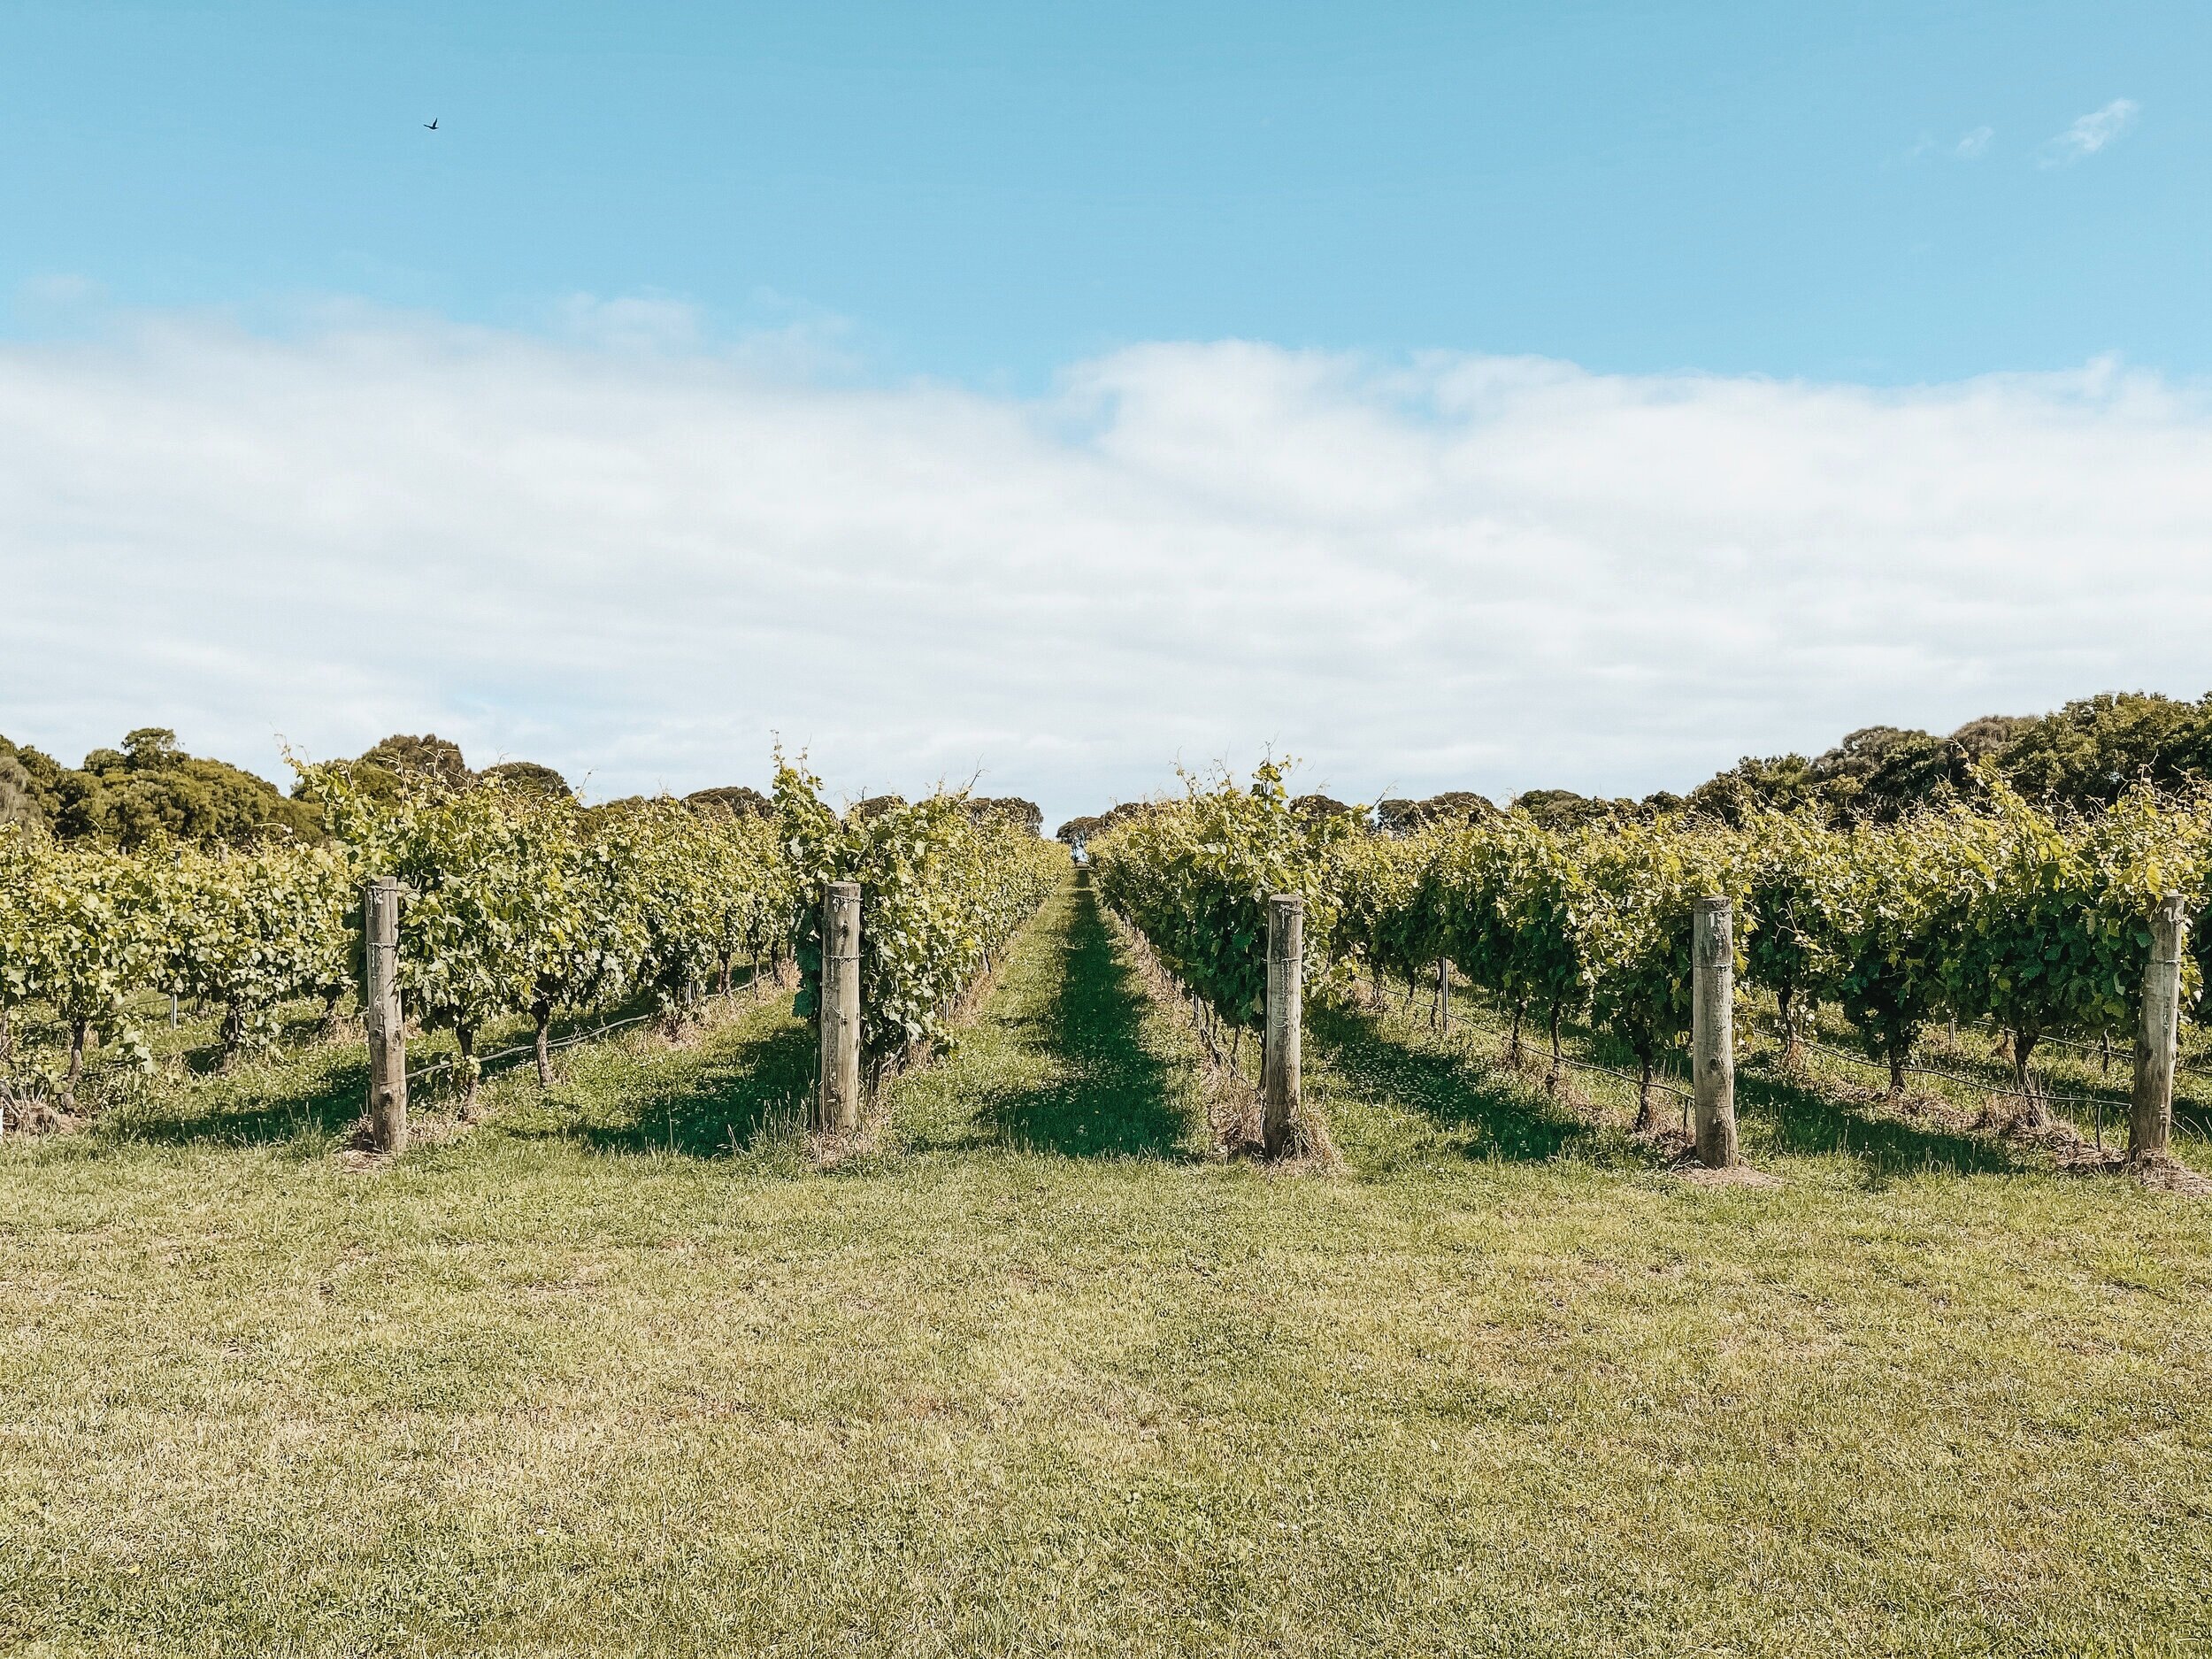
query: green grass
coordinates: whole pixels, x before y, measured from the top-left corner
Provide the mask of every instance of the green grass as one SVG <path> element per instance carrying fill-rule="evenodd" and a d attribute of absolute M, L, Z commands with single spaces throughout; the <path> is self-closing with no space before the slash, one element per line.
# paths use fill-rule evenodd
<path fill-rule="evenodd" d="M 1314 1010 L 1308 1076 L 1346 1157 L 1343 1175 L 1281 1174 L 1209 1156 L 1201 1083 L 1182 1028 L 1146 999 L 1087 895 L 1071 889 L 1023 937 L 958 1053 L 899 1081 L 872 1150 L 819 1171 L 796 1128 L 807 1040 L 779 1003 L 737 1015 L 682 1047 L 631 1034 L 566 1056 L 567 1080 L 541 1101 L 526 1074 L 487 1088 L 488 1118 L 384 1170 L 349 1173 L 335 1155 L 359 1073 L 345 1047 L 171 1085 L 89 1133 L 0 1149 L 0 1641 L 10 1653 L 2190 1654 L 2212 1647 L 2212 1206 L 2078 1175 L 1982 1135 L 1935 1132 L 1746 1065 L 1745 1142 L 1780 1188 L 1702 1190 L 1659 1172 L 1619 1130 L 1620 1094 L 1598 1079 L 1596 1123 L 1409 1016 Z"/>

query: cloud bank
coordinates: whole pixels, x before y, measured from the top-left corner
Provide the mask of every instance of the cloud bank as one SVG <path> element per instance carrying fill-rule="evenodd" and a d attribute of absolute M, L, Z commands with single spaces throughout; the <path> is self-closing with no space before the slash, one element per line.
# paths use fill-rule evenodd
<path fill-rule="evenodd" d="M 790 350 L 701 348 L 679 319 L 652 309 L 611 312 L 613 342 L 509 335 L 372 315 L 273 340 L 193 319 L 142 319 L 100 342 L 0 348 L 0 732 L 75 756 L 139 723 L 175 725 L 188 745 L 277 773 L 276 733 L 318 757 L 352 752 L 388 731 L 436 729 L 484 764 L 503 755 L 545 760 L 604 795 L 763 780 L 775 733 L 850 792 L 964 779 L 1040 799 L 1054 818 L 1172 784 L 1171 766 L 1295 753 L 1309 782 L 1343 795 L 1557 785 L 1611 793 L 1686 787 L 1746 753 L 1819 747 L 1867 723 L 1948 726 L 2116 686 L 2199 694 L 2212 672 L 2212 410 L 2200 392 L 2109 365 L 1894 391 L 1745 379 L 1595 375 L 1558 362 L 1446 355 L 1394 364 L 1243 342 L 1142 345 L 1073 366 L 1041 398 L 810 375 Z"/>
<path fill-rule="evenodd" d="M 2065 131 L 2053 137 L 2047 147 L 2045 159 L 2046 165 L 2065 165 L 2099 153 L 2123 134 L 2132 123 L 2140 107 L 2135 101 L 2124 97 L 2116 99 L 2098 110 L 2078 117 Z"/>

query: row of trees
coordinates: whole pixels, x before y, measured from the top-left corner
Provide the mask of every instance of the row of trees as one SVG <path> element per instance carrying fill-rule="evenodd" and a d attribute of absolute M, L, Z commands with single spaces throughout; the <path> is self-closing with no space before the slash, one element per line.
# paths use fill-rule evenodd
<path fill-rule="evenodd" d="M 399 963 L 402 1004 L 411 1019 L 455 1031 L 466 1093 L 474 1094 L 478 1036 L 491 1023 L 523 1014 L 532 1018 L 541 1079 L 549 1080 L 549 1030 L 555 1015 L 649 996 L 672 1026 L 710 986 L 728 989 L 735 963 L 764 961 L 787 935 L 798 896 L 771 819 L 691 810 L 672 800 L 645 800 L 590 813 L 545 792 L 495 787 L 420 791 L 380 801 L 343 767 L 311 772 L 308 780 L 336 838 L 348 848 L 357 880 L 371 872 L 396 876 L 415 894 L 402 910 Z"/>
<path fill-rule="evenodd" d="M 1233 1025 L 1256 1024 L 1263 983 L 1263 899 L 1270 889 L 1306 895 L 1308 974 L 1324 988 L 1358 967 L 1413 981 L 1445 958 L 1510 1010 L 1516 1048 L 1526 1018 L 1545 1024 L 1556 1057 L 1560 1021 L 1584 1016 L 1617 1036 L 1641 1065 L 1641 1118 L 1650 1118 L 1652 1071 L 1689 1026 L 1692 902 L 1711 893 L 1734 901 L 1740 974 L 1774 995 L 1793 1050 L 1816 1004 L 1839 1008 L 1901 1090 L 1913 1049 L 1932 1021 L 1989 1021 L 2007 1034 L 2029 1124 L 2044 1120 L 2030 1060 L 2046 1037 L 2123 1037 L 2131 1030 L 2158 899 L 2178 890 L 2198 906 L 2212 896 L 2212 816 L 2202 796 L 2170 797 L 2141 785 L 2097 810 L 2061 820 L 1994 777 L 1984 780 L 1985 803 L 1836 827 L 1803 815 L 1755 813 L 1736 826 L 1682 816 L 1550 827 L 1521 810 L 1433 823 L 1397 837 L 1362 833 L 1358 815 L 1321 820 L 1295 811 L 1273 766 L 1241 789 L 1224 780 L 1128 817 L 1090 843 L 1102 890 L 1193 989 Z M 2211 940 L 2199 936 L 2185 992 L 2193 1002 Z"/>
<path fill-rule="evenodd" d="M 2112 803 L 2140 784 L 2170 794 L 2212 781 L 2212 694 L 2193 703 L 2148 694 L 2109 693 L 2076 701 L 2041 717 L 1985 716 L 1945 734 L 1889 726 L 1863 727 L 1820 755 L 1747 757 L 1681 796 L 1664 792 L 1637 801 L 1600 799 L 1560 790 L 1530 791 L 1513 803 L 1541 824 L 1561 828 L 1587 822 L 1688 814 L 1737 826 L 1765 812 L 1789 812 L 1834 825 L 1893 823 L 1931 808 L 1985 802 L 1992 779 L 2055 812 L 2090 811 Z"/>
<path fill-rule="evenodd" d="M 149 1051 L 129 1013 L 144 989 L 170 989 L 217 1008 L 226 1057 L 271 1044 L 283 1005 L 315 997 L 332 1025 L 359 982 L 361 887 L 371 874 L 397 876 L 415 895 L 402 910 L 399 985 L 409 1019 L 456 1033 L 465 1088 L 473 1095 L 480 1035 L 493 1023 L 523 1016 L 534 1022 L 541 1076 L 547 1075 L 549 1028 L 557 1014 L 649 998 L 675 1024 L 710 986 L 728 989 L 735 964 L 767 962 L 796 947 L 802 962 L 818 924 L 820 882 L 855 877 L 870 889 L 865 1021 L 872 1046 L 887 1054 L 943 1038 L 945 1011 L 1065 868 L 1064 854 L 1015 824 L 1021 815 L 951 795 L 841 817 L 821 801 L 815 780 L 783 766 L 773 802 L 636 800 L 591 810 L 528 780 L 410 776 L 397 790 L 378 768 L 343 764 L 303 769 L 300 790 L 327 836 L 238 848 L 157 841 L 134 850 L 52 836 L 35 823 L 0 825 L 0 1082 L 73 1108 L 89 1044 L 96 1039 L 138 1064 Z M 55 1041 L 26 1042 L 27 1013 Z"/>
<path fill-rule="evenodd" d="M 1932 808 L 1987 801 L 1986 780 L 1994 779 L 2054 812 L 2089 811 L 2111 803 L 2140 784 L 2171 794 L 2212 783 L 2212 694 L 2196 703 L 2140 693 L 2096 695 L 2041 717 L 1984 716 L 1946 735 L 1890 726 L 1864 727 L 1821 754 L 1748 757 L 1683 795 L 1663 791 L 1640 799 L 1588 796 L 1556 787 L 1525 791 L 1507 804 L 1547 829 L 1693 817 L 1737 827 L 1764 813 L 1785 812 L 1840 826 L 1859 823 L 1893 823 Z M 1432 824 L 1491 818 L 1502 809 L 1483 795 L 1462 790 L 1422 799 L 1391 797 L 1377 802 L 1366 821 L 1383 833 L 1403 835 Z M 1078 845 L 1144 809 L 1136 803 L 1066 822 L 1059 839 Z M 1342 806 L 1323 795 L 1294 799 L 1293 807 L 1313 812 Z"/>
<path fill-rule="evenodd" d="M 0 738 L 0 823 L 42 828 L 57 840 L 95 843 L 130 850 L 158 845 L 251 846 L 276 840 L 319 840 L 326 833 L 317 789 L 304 774 L 288 796 L 265 780 L 226 763 L 186 753 L 169 729 L 149 727 L 129 732 L 119 749 L 95 749 L 73 769 L 40 750 Z M 396 803 L 411 795 L 455 792 L 488 785 L 518 795 L 573 801 L 574 790 L 556 769 L 527 760 L 505 761 L 478 770 L 468 765 L 457 743 L 430 734 L 392 734 L 342 764 L 357 790 L 380 802 Z M 747 786 L 701 790 L 685 798 L 687 804 L 740 816 L 765 815 L 772 806 L 766 795 Z M 595 810 L 627 810 L 642 798 L 630 797 Z"/>
<path fill-rule="evenodd" d="M 135 849 L 165 841 L 240 844 L 273 837 L 313 836 L 319 827 L 311 804 L 288 799 L 265 780 L 224 763 L 185 754 L 169 729 L 148 727 L 128 733 L 120 749 L 93 749 L 79 768 L 65 768 L 39 749 L 0 740 L 0 823 L 42 829 L 58 839 Z"/>
<path fill-rule="evenodd" d="M 1187 777 L 1185 799 L 1165 805 L 1118 809 L 1112 823 L 1087 833 L 1085 843 L 1103 901 L 1131 922 L 1192 994 L 1235 1030 L 1256 1030 L 1263 1023 L 1266 982 L 1267 899 L 1275 893 L 1295 893 L 1306 898 L 1303 933 L 1308 986 L 1317 989 L 1340 962 L 1338 923 L 1348 885 L 1345 878 L 1366 844 L 1353 813 L 1316 814 L 1297 811 L 1285 787 L 1285 769 L 1270 762 L 1260 766 L 1247 790 L 1224 781 L 1210 787 Z"/>
<path fill-rule="evenodd" d="M 281 846 L 252 852 L 171 849 L 163 855 L 130 854 L 93 844 L 61 842 L 17 824 L 0 827 L 0 1078 L 14 1093 L 55 1097 L 73 1106 L 89 1043 L 105 1042 L 135 1064 L 148 1063 L 147 1045 L 128 1016 L 134 995 L 150 985 L 203 1000 L 220 1010 L 219 1036 L 227 1056 L 273 1040 L 275 1010 L 296 998 L 321 998 L 328 1024 L 353 983 L 346 917 L 353 864 L 339 848 Z M 21 1022 L 27 1010 L 49 1016 L 60 1039 L 50 1053 L 31 1050 Z"/>

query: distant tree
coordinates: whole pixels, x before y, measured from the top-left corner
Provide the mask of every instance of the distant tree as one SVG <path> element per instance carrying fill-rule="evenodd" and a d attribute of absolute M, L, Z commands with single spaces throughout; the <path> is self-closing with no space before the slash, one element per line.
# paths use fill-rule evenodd
<path fill-rule="evenodd" d="M 618 824 L 641 810 L 651 808 L 653 797 L 634 795 L 629 796 L 620 797 L 593 806 L 582 809 L 582 817 L 587 826 L 594 828 L 609 824 Z"/>
<path fill-rule="evenodd" d="M 23 778 L 18 787 L 27 802 L 29 810 L 39 820 L 50 823 L 58 816 L 61 803 L 58 783 L 65 769 L 50 756 L 33 747 L 16 745 L 0 736 L 0 757 L 12 761 Z"/>
<path fill-rule="evenodd" d="M 244 844 L 275 835 L 318 836 L 320 815 L 310 803 L 288 799 L 265 780 L 221 762 L 191 756 L 180 749 L 173 731 L 147 726 L 127 733 L 123 749 L 95 749 L 79 770 L 59 772 L 53 787 L 58 802 L 50 821 L 58 836 L 134 849 L 166 837 L 190 842 Z"/>
<path fill-rule="evenodd" d="M 1056 833 L 1056 839 L 1072 847 L 1131 818 L 1145 813 L 1151 809 L 1144 803 L 1117 803 L 1103 814 L 1072 818 L 1063 824 Z"/>
<path fill-rule="evenodd" d="M 1416 815 L 1421 803 L 1415 799 L 1405 797 L 1390 797 L 1379 802 L 1375 807 L 1376 826 L 1389 834 L 1403 834 L 1417 826 Z"/>
<path fill-rule="evenodd" d="M 1694 815 L 1740 826 L 1759 812 L 1778 811 L 1834 823 L 1890 822 L 1924 807 L 1973 794 L 1975 764 L 1991 758 L 2001 759 L 2024 736 L 2047 723 L 2025 717 L 1986 716 L 1968 723 L 1945 739 L 1917 730 L 1880 726 L 1861 729 L 1812 761 L 1795 754 L 1763 758 L 1749 757 L 1693 790 L 1686 801 Z"/>
<path fill-rule="evenodd" d="M 1955 797 L 1963 780 L 1962 755 L 1949 741 L 1919 730 L 1878 726 L 1857 730 L 1811 763 L 1811 772 L 1834 814 L 1849 821 L 1893 823 L 1914 810 Z"/>
<path fill-rule="evenodd" d="M 420 735 L 396 734 L 386 737 L 348 764 L 349 772 L 372 798 L 389 798 L 424 788 L 450 790 L 465 788 L 475 781 L 475 774 L 467 767 L 458 745 L 431 733 Z"/>
<path fill-rule="evenodd" d="M 1390 798 L 1379 803 L 1375 810 L 1378 827 L 1392 834 L 1402 834 L 1430 825 L 1475 822 L 1497 815 L 1499 810 L 1489 798 L 1470 790 L 1447 791 L 1425 799 Z"/>
<path fill-rule="evenodd" d="M 2034 717 L 1993 715 L 1970 721 L 1951 733 L 1949 741 L 1970 763 L 2000 754 L 2028 731 L 2041 723 Z"/>
<path fill-rule="evenodd" d="M 1802 756 L 1793 754 L 1766 758 L 1746 757 L 1732 768 L 1693 789 L 1684 802 L 1689 813 L 1740 827 L 1763 810 L 1827 818 L 1831 803 L 1813 772 L 1813 763 Z"/>
<path fill-rule="evenodd" d="M 449 791 L 465 788 L 476 782 L 476 774 L 467 767 L 457 745 L 432 734 L 392 734 L 353 758 L 334 763 L 350 777 L 356 792 L 368 799 L 388 803 L 424 790 Z M 294 797 L 305 799 L 310 793 L 309 782 L 303 776 L 293 787 Z"/>
<path fill-rule="evenodd" d="M 863 798 L 850 806 L 844 815 L 848 823 L 864 823 L 886 812 L 908 804 L 904 796 L 895 794 Z"/>
<path fill-rule="evenodd" d="M 1512 805 L 1542 827 L 1555 831 L 1604 821 L 1622 815 L 1624 808 L 1629 815 L 1639 815 L 1637 803 L 1583 796 L 1567 789 L 1548 789 L 1524 792 L 1514 798 Z"/>
<path fill-rule="evenodd" d="M 1289 810 L 1301 818 L 1317 818 L 1348 816 L 1356 813 L 1356 808 L 1325 795 L 1315 793 L 1294 797 L 1289 803 Z"/>
<path fill-rule="evenodd" d="M 30 774 L 12 753 L 0 753 L 0 825 L 35 825 L 44 822 L 44 815 L 35 796 L 34 781 Z"/>
<path fill-rule="evenodd" d="M 1043 818 L 1041 809 L 1033 803 L 1020 797 L 970 797 L 965 803 L 970 815 L 978 821 L 996 820 L 1035 836 L 1041 836 Z"/>
<path fill-rule="evenodd" d="M 506 788 L 553 800 L 573 800 L 573 792 L 561 774 L 553 768 L 528 761 L 511 761 L 499 764 L 485 770 L 480 775 L 481 780 L 496 783 Z"/>
<path fill-rule="evenodd" d="M 432 778 L 454 787 L 462 787 L 474 779 L 457 744 L 429 733 L 421 735 L 393 734 L 381 741 L 359 757 L 362 761 L 380 764 L 403 775 L 412 774 Z"/>
<path fill-rule="evenodd" d="M 2021 728 L 1998 752 L 1998 764 L 2012 787 L 2031 799 L 2078 809 L 2114 802 L 2139 779 L 2166 789 L 2212 777 L 2212 697 L 2193 703 L 2147 693 L 2109 693 L 2076 701 Z"/>
<path fill-rule="evenodd" d="M 772 815 L 774 809 L 772 800 L 756 789 L 746 786 L 725 786 L 699 790 L 683 797 L 684 804 L 702 813 L 725 813 L 740 818 Z"/>
<path fill-rule="evenodd" d="M 1479 821 L 1497 816 L 1499 810 L 1488 797 L 1472 791 L 1455 790 L 1440 793 L 1421 802 L 1417 809 L 1417 822 L 1423 825 L 1447 824 Z"/>

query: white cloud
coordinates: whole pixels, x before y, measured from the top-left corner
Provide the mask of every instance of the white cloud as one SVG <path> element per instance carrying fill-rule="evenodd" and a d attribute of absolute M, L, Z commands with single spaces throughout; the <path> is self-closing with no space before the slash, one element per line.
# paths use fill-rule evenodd
<path fill-rule="evenodd" d="M 606 794 L 762 780 L 773 733 L 855 792 L 985 771 L 984 787 L 1037 796 L 1056 817 L 1169 783 L 1171 765 L 1287 749 L 1336 794 L 1559 785 L 1611 792 L 1687 786 L 1745 753 L 1817 747 L 1870 722 L 1947 726 L 2115 686 L 2203 691 L 2212 595 L 2212 410 L 2198 393 L 2111 365 L 1901 390 L 1709 377 L 1592 375 L 1559 362 L 1444 355 L 1391 365 L 1248 343 L 1144 345 L 1076 366 L 1043 398 L 798 379 L 749 352 L 685 350 L 648 314 L 650 350 L 628 351 L 361 315 L 285 341 L 171 318 L 96 344 L 0 347 L 0 732 L 74 756 L 143 722 L 177 726 L 189 746 L 276 771 L 274 733 L 321 755 L 351 752 L 390 730 L 439 730 L 472 754 L 543 759 Z"/>
<path fill-rule="evenodd" d="M 2127 98 L 2117 98 L 2098 110 L 2079 117 L 2064 131 L 2050 140 L 2045 149 L 2044 165 L 2057 165 L 2077 161 L 2099 152 L 2120 137 L 2132 123 L 2140 108 L 2137 103 Z"/>
<path fill-rule="evenodd" d="M 1961 134 L 1956 140 L 1947 142 L 1939 141 L 1931 134 L 1924 132 L 1901 158 L 1905 164 L 1918 165 L 1932 157 L 1946 156 L 1959 160 L 1978 160 L 1986 154 L 1994 138 L 1994 128 L 1981 125 Z"/>

